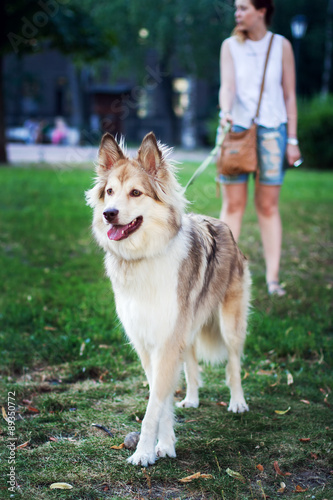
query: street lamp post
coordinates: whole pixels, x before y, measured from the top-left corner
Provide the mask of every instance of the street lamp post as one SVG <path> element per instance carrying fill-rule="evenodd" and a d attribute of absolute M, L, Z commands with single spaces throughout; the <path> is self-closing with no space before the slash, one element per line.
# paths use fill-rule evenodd
<path fill-rule="evenodd" d="M 299 89 L 298 77 L 299 75 L 299 69 L 300 47 L 301 39 L 303 38 L 306 32 L 307 28 L 307 19 L 305 15 L 300 14 L 295 16 L 291 19 L 291 28 L 292 36 L 294 40 L 295 63 L 296 69 L 296 73 L 297 89 Z"/>

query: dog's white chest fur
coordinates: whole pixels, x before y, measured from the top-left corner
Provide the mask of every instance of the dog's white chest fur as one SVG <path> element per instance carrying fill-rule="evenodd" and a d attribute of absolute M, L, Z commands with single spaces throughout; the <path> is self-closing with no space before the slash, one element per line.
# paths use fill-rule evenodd
<path fill-rule="evenodd" d="M 179 307 L 177 295 L 179 268 L 185 254 L 186 248 L 183 242 L 179 240 L 174 242 L 166 253 L 158 257 L 151 259 L 119 264 L 118 259 L 109 254 L 106 258 L 107 273 L 111 280 L 114 291 L 117 311 L 120 319 L 131 342 L 135 345 L 139 342 L 149 349 L 160 344 L 167 339 L 174 330 L 179 312 Z"/>

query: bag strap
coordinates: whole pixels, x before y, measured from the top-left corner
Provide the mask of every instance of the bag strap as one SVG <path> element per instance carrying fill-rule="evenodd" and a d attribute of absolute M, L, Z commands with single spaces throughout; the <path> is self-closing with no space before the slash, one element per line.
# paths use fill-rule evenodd
<path fill-rule="evenodd" d="M 274 36 L 274 33 L 272 33 L 268 48 L 265 63 L 264 70 L 260 92 L 259 100 L 255 117 L 255 119 L 258 118 L 259 114 L 260 107 L 263 93 L 267 66 L 268 66 L 268 62 L 272 44 Z"/>

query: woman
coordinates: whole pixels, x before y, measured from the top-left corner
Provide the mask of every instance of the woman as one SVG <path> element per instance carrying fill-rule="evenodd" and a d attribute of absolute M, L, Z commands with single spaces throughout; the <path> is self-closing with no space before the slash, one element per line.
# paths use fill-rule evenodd
<path fill-rule="evenodd" d="M 280 190 L 284 178 L 283 164 L 285 155 L 290 165 L 301 157 L 297 137 L 297 111 L 295 85 L 295 68 L 293 52 L 290 42 L 280 35 L 275 35 L 271 50 L 266 74 L 264 91 L 258 121 L 258 150 L 260 174 L 255 193 L 255 205 L 262 238 L 266 268 L 266 280 L 269 294 L 284 295 L 285 293 L 279 282 L 279 271 L 282 237 L 282 228 L 278 205 Z M 236 0 L 235 4 L 236 10 L 235 14 L 236 26 L 232 36 L 223 42 L 221 50 L 221 86 L 219 96 L 221 127 L 231 124 L 236 131 L 249 128 L 256 111 L 267 50 L 271 35 L 268 29 L 274 9 L 273 0 Z M 230 226 L 236 241 L 239 237 L 243 214 L 246 206 L 248 174 L 230 177 L 220 176 L 222 186 L 223 202 L 220 218 Z"/>

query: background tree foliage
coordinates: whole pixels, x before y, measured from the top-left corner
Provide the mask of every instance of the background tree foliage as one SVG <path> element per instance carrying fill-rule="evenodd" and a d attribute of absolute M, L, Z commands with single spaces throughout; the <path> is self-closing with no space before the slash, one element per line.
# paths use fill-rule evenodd
<path fill-rule="evenodd" d="M 82 0 L 85 8 L 90 11 L 100 29 L 106 36 L 112 32 L 116 42 L 111 52 L 111 63 L 115 71 L 119 68 L 123 71 L 128 70 L 140 73 L 148 50 L 153 49 L 156 53 L 160 63 L 164 69 L 170 71 L 180 67 L 183 72 L 200 77 L 207 77 L 216 72 L 217 59 L 221 42 L 231 31 L 233 24 L 233 1 L 227 0 L 160 0 L 157 4 L 156 0 L 133 0 L 129 3 L 122 0 L 102 1 L 97 4 L 92 0 Z M 146 36 L 140 36 L 141 30 L 145 30 Z"/>
<path fill-rule="evenodd" d="M 304 38 L 301 42 L 300 48 L 299 75 L 298 73 L 300 95 L 312 95 L 321 91 L 324 65 L 324 60 L 326 36 L 325 25 L 326 27 L 327 13 L 329 0 L 317 0 L 315 3 L 311 0 L 280 0 L 275 1 L 276 9 L 273 25 L 273 30 L 292 40 L 290 25 L 291 18 L 297 14 L 302 14 L 306 16 L 308 23 L 307 31 Z M 332 77 L 331 79 L 331 91 L 332 89 Z"/>
<path fill-rule="evenodd" d="M 161 87 L 170 106 L 171 82 L 174 75 L 184 75 L 206 79 L 216 88 L 219 83 L 219 54 L 221 43 L 231 32 L 234 25 L 234 0 L 144 0 L 58 0 L 2 0 L 0 7 L 0 69 L 2 56 L 14 49 L 8 38 L 9 32 L 22 37 L 23 18 L 33 22 L 35 13 L 42 10 L 41 3 L 56 5 L 57 15 L 50 15 L 46 25 L 39 28 L 36 36 L 26 37 L 19 45 L 19 54 L 41 50 L 47 45 L 70 55 L 77 65 L 88 63 L 92 67 L 98 61 L 104 61 L 111 69 L 110 73 L 113 80 L 130 77 L 134 83 L 139 78 L 143 77 L 148 59 L 152 57 L 164 75 Z M 295 14 L 307 15 L 308 27 L 305 38 L 301 42 L 298 78 L 300 95 L 310 96 L 320 91 L 322 86 L 326 39 L 330 29 L 326 29 L 329 0 L 317 0 L 314 6 L 313 0 L 276 0 L 276 9 L 272 30 L 291 39 L 290 21 Z M 0 161 L 5 159 L 4 136 L 4 123 L 0 121 Z M 0 116 L 4 116 L 2 93 L 0 87 Z M 331 77 L 329 87 L 333 89 Z"/>
<path fill-rule="evenodd" d="M 189 74 L 215 81 L 219 78 L 219 52 L 221 43 L 232 31 L 234 24 L 234 0 L 159 0 L 132 0 L 128 2 L 122 0 L 102 1 L 97 4 L 92 0 L 83 0 L 84 7 L 89 11 L 102 32 L 106 35 L 113 33 L 116 43 L 111 51 L 110 63 L 115 72 L 126 69 L 133 72 L 142 70 L 144 59 L 148 49 L 154 49 L 162 66 L 170 70 L 179 67 Z M 299 76 L 301 94 L 309 95 L 319 92 L 322 83 L 327 13 L 329 0 L 317 0 L 314 6 L 313 0 L 276 0 L 272 29 L 292 40 L 290 24 L 292 17 L 299 13 L 307 16 L 308 26 L 305 37 L 301 42 Z M 150 35 L 145 38 L 140 38 L 139 33 L 144 27 Z"/>
<path fill-rule="evenodd" d="M 92 62 L 105 56 L 114 42 L 111 31 L 101 32 L 96 25 L 93 18 L 87 10 L 83 9 L 79 2 L 68 0 L 62 0 L 58 2 L 54 0 L 47 1 L 25 0 L 2 0 L 0 7 L 0 163 L 6 163 L 4 111 L 3 78 L 3 56 L 14 51 L 19 57 L 42 50 L 47 46 L 58 50 L 65 54 L 72 56 L 74 60 Z"/>

